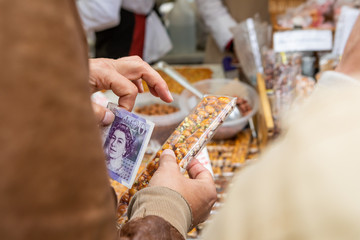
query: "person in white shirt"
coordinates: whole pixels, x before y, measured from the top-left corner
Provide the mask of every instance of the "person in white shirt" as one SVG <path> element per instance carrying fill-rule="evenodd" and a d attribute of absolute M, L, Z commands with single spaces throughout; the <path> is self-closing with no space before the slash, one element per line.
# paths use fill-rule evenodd
<path fill-rule="evenodd" d="M 172 44 L 164 26 L 154 9 L 155 0 L 77 0 L 77 5 L 79 13 L 83 23 L 84 29 L 89 33 L 96 32 L 96 42 L 95 46 L 96 50 L 95 57 L 102 57 L 117 58 L 125 56 L 137 55 L 147 62 L 153 62 L 159 59 L 172 49 Z"/>
<path fill-rule="evenodd" d="M 103 30 L 117 25 L 120 21 L 120 18 L 118 12 L 122 4 L 122 0 L 103 0 L 99 1 L 95 0 L 77 0 L 76 2 L 77 6 L 81 19 L 83 23 L 83 26 L 86 32 L 97 31 Z"/>
<path fill-rule="evenodd" d="M 206 44 L 205 55 L 205 62 L 212 63 L 220 63 L 225 55 L 227 50 L 231 52 L 233 35 L 230 30 L 233 27 L 240 22 L 248 18 L 253 17 L 258 13 L 263 21 L 269 21 L 268 4 L 268 0 L 254 0 L 250 1 L 246 0 L 196 0 L 197 8 L 201 16 L 209 30 L 210 34 Z"/>

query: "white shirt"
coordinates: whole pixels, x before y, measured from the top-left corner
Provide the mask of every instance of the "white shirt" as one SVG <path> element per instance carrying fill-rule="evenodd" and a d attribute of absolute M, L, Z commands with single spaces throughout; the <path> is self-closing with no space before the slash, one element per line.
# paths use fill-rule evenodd
<path fill-rule="evenodd" d="M 96 31 L 100 31 L 108 28 L 116 26 L 120 21 L 119 13 L 120 7 L 123 1 L 121 0 L 77 0 L 76 2 L 80 17 L 83 23 L 83 26 L 86 32 Z"/>
<path fill-rule="evenodd" d="M 207 27 L 209 28 L 210 32 L 218 46 L 223 52 L 226 46 L 233 37 L 233 35 L 230 30 L 230 28 L 235 27 L 237 23 L 233 17 L 230 14 L 225 6 L 221 0 L 196 0 L 197 8 Z"/>
<path fill-rule="evenodd" d="M 83 23 L 84 29 L 90 34 L 94 31 L 101 31 L 115 26 L 119 24 L 121 20 L 121 16 L 119 16 L 120 9 L 121 7 L 127 10 L 138 14 L 147 15 L 144 49 L 143 54 L 143 60 L 147 62 L 152 62 L 157 60 L 163 56 L 172 49 L 172 44 L 165 28 L 157 15 L 152 9 L 154 5 L 154 0 L 78 0 L 76 1 L 79 13 Z"/>

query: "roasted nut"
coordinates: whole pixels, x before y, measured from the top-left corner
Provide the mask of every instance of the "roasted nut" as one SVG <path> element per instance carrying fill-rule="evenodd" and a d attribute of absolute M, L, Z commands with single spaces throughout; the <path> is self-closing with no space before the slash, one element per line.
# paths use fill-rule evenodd
<path fill-rule="evenodd" d="M 199 123 L 200 120 L 201 122 L 201 118 L 197 115 L 195 114 L 196 113 L 192 114 L 188 117 L 194 121 L 194 122 Z"/>
<path fill-rule="evenodd" d="M 204 104 L 207 105 L 213 105 L 217 104 L 218 100 L 218 98 L 214 96 L 207 96 L 206 98 L 205 96 Z"/>
<path fill-rule="evenodd" d="M 174 152 L 177 159 L 182 159 L 183 157 L 183 156 L 179 149 L 176 149 Z"/>
<path fill-rule="evenodd" d="M 205 108 L 205 111 L 210 114 L 213 114 L 215 112 L 215 108 L 209 105 L 208 104 Z"/>
<path fill-rule="evenodd" d="M 131 188 L 129 191 L 129 194 L 131 197 L 134 196 L 137 191 L 135 188 Z"/>
<path fill-rule="evenodd" d="M 180 153 L 184 156 L 186 156 L 186 155 L 188 152 L 188 150 L 184 147 L 179 149 Z"/>
<path fill-rule="evenodd" d="M 202 119 L 207 117 L 208 115 L 208 113 L 206 111 L 202 110 L 198 110 L 197 113 L 198 116 Z"/>
<path fill-rule="evenodd" d="M 231 100 L 227 97 L 219 97 L 218 100 L 220 104 L 228 104 L 230 101 Z"/>
<path fill-rule="evenodd" d="M 162 150 L 169 149 L 171 149 L 172 151 L 173 147 L 169 144 L 164 144 L 162 148 Z"/>
<path fill-rule="evenodd" d="M 198 129 L 193 135 L 194 137 L 199 138 L 204 134 L 204 130 L 202 129 Z"/>
<path fill-rule="evenodd" d="M 211 119 L 206 119 L 202 121 L 200 125 L 202 126 L 200 127 L 207 128 L 208 128 L 211 122 Z"/>
<path fill-rule="evenodd" d="M 129 193 L 128 192 L 124 193 L 121 197 L 121 198 L 119 202 L 122 203 L 128 203 L 130 199 Z"/>
<path fill-rule="evenodd" d="M 153 173 L 157 170 L 156 165 L 157 164 L 153 161 L 151 161 L 147 164 L 146 168 L 147 172 L 151 175 L 153 175 Z"/>
<path fill-rule="evenodd" d="M 198 141 L 198 138 L 194 137 L 190 137 L 185 140 L 187 144 L 194 143 Z"/>
<path fill-rule="evenodd" d="M 155 157 L 159 158 L 161 155 L 163 151 L 164 150 L 160 150 L 156 153 Z"/>
<path fill-rule="evenodd" d="M 140 176 L 138 179 L 140 185 L 141 184 L 145 182 L 149 182 L 151 177 L 150 176 L 148 172 L 146 171 L 144 171 Z"/>
<path fill-rule="evenodd" d="M 126 213 L 127 209 L 127 204 L 119 204 L 118 209 L 117 210 L 119 215 L 122 216 Z"/>
<path fill-rule="evenodd" d="M 192 134 L 191 133 L 189 130 L 184 130 L 182 134 L 183 136 L 188 137 Z"/>

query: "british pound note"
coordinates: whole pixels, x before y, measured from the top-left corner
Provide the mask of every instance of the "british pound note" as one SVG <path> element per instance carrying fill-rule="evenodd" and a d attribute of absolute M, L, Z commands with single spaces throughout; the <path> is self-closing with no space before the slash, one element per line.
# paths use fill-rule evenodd
<path fill-rule="evenodd" d="M 104 131 L 104 151 L 106 155 L 106 164 L 108 171 L 110 177 L 127 187 L 131 189 L 142 160 L 152 133 L 155 124 L 135 114 L 119 108 L 114 103 L 109 103 L 108 107 L 115 115 L 115 121 Z"/>

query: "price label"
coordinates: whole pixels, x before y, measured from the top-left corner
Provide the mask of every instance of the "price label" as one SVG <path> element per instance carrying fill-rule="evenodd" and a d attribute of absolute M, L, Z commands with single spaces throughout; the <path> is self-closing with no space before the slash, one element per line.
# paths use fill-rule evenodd
<path fill-rule="evenodd" d="M 274 49 L 277 52 L 284 52 L 305 51 L 327 51 L 332 49 L 332 45 L 333 39 L 331 30 L 290 30 L 292 31 L 276 32 L 273 37 Z"/>
<path fill-rule="evenodd" d="M 214 175 L 211 164 L 208 152 L 206 146 L 198 155 L 196 158 L 211 174 L 214 178 Z"/>

